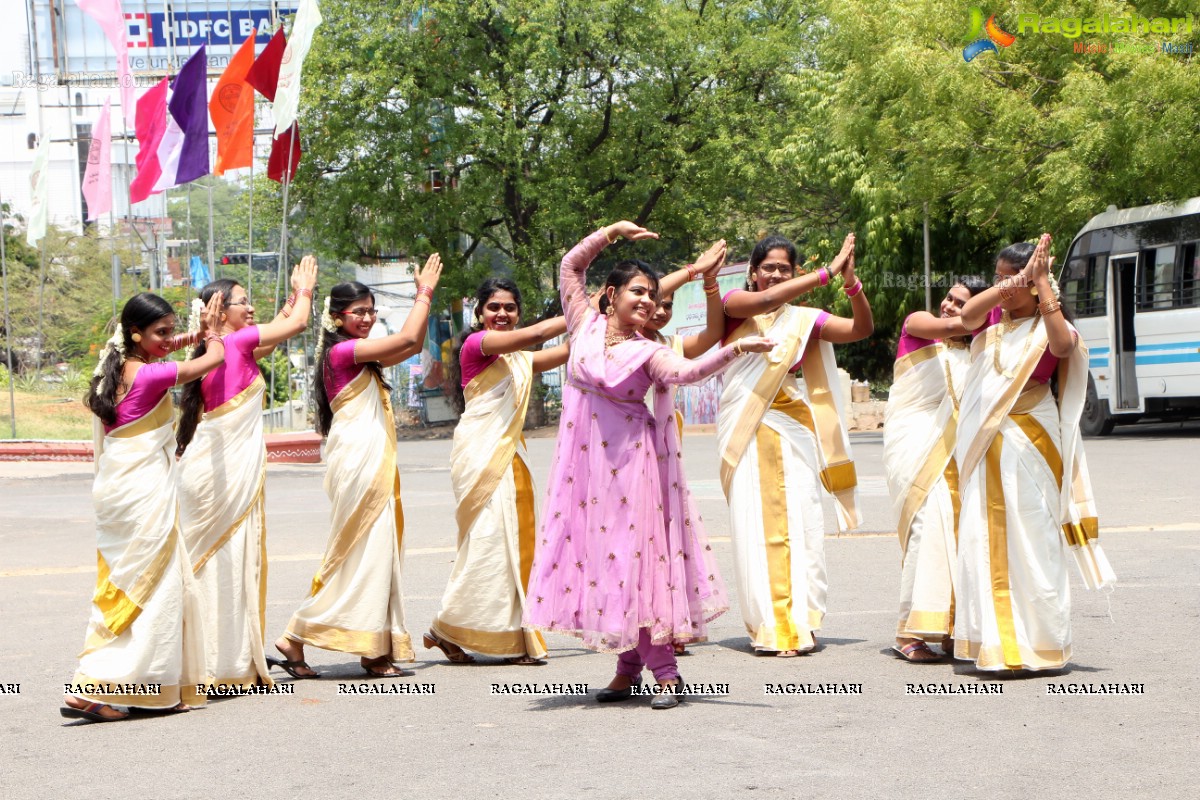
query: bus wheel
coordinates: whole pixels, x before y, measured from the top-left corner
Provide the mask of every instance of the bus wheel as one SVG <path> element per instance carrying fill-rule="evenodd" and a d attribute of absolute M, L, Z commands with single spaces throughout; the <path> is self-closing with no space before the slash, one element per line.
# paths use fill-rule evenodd
<path fill-rule="evenodd" d="M 1106 436 L 1111 433 L 1116 423 L 1116 419 L 1109 413 L 1107 401 L 1101 401 L 1097 396 L 1093 379 L 1089 373 L 1086 397 L 1080 420 L 1080 429 L 1084 436 L 1093 437 Z"/>

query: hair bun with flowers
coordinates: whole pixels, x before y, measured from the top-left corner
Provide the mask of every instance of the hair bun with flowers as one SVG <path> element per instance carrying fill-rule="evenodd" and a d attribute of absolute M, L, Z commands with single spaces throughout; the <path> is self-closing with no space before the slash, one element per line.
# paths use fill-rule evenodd
<path fill-rule="evenodd" d="M 324 302 L 323 311 L 321 319 L 321 325 L 324 330 L 331 333 L 337 333 L 337 327 L 330 311 L 330 296 L 326 296 Z"/>
<path fill-rule="evenodd" d="M 126 354 L 124 332 L 119 321 L 112 336 L 104 344 L 99 354 L 97 364 L 93 372 L 93 376 L 102 378 L 97 386 L 97 394 L 103 394 L 106 388 L 106 382 L 104 376 L 104 366 L 110 355 L 114 352 L 118 354 L 121 364 L 124 364 Z"/>
<path fill-rule="evenodd" d="M 188 333 L 196 333 L 200 331 L 202 319 L 206 309 L 204 302 L 198 296 L 191 301 L 188 323 Z"/>

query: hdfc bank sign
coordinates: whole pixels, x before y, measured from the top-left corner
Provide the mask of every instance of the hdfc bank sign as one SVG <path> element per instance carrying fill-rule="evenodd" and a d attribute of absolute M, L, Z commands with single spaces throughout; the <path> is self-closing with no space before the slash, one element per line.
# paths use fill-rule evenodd
<path fill-rule="evenodd" d="M 218 10 L 175 12 L 125 13 L 129 48 L 160 49 L 171 47 L 195 47 L 203 44 L 214 45 L 238 45 L 252 35 L 260 44 L 268 42 L 274 30 L 270 9 Z"/>

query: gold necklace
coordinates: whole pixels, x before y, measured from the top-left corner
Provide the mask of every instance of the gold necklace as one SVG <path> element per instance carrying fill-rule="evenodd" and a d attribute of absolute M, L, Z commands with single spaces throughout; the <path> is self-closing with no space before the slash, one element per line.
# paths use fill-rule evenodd
<path fill-rule="evenodd" d="M 1014 320 L 1007 310 L 1003 310 L 995 337 L 993 351 L 993 365 L 997 372 L 1005 378 L 1014 378 L 1016 373 L 1003 369 L 1001 362 L 1001 354 L 1002 342 L 1004 335 L 1016 329 L 1024 320 Z M 1040 320 L 1040 310 L 1034 310 L 1034 323 L 1027 337 L 1024 349 L 1020 358 L 1016 363 L 1018 366 L 1024 363 L 1032 344 L 1033 334 Z"/>
<path fill-rule="evenodd" d="M 626 332 L 628 333 L 618 331 L 614 333 L 606 333 L 604 341 L 605 348 L 607 348 L 628 340 L 634 338 L 635 334 L 632 332 Z"/>

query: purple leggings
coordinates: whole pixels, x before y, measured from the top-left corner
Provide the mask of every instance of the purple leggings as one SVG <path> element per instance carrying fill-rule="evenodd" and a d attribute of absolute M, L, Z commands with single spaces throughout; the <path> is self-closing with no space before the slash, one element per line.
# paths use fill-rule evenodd
<path fill-rule="evenodd" d="M 676 656 L 672 644 L 652 645 L 647 628 L 641 628 L 639 635 L 639 641 L 637 647 L 619 654 L 618 659 L 617 674 L 633 679 L 639 678 L 643 668 L 649 668 L 657 681 L 673 680 L 679 678 Z"/>

